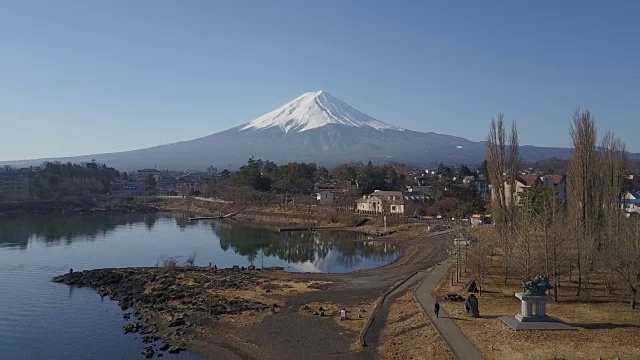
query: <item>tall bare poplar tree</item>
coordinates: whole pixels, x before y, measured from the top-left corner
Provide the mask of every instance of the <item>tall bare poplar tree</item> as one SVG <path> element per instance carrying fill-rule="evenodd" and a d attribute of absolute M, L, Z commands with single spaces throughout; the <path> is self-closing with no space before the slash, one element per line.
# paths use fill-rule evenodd
<path fill-rule="evenodd" d="M 591 268 L 594 252 L 599 234 L 599 223 L 601 211 L 600 195 L 598 188 L 598 163 L 596 155 L 596 134 L 595 121 L 588 110 L 582 112 L 578 108 L 573 115 L 570 131 L 573 144 L 573 152 L 569 164 L 569 171 L 567 196 L 570 221 L 573 228 L 575 259 L 578 275 L 578 284 L 576 296 L 580 296 L 583 286 L 583 279 L 587 270 Z"/>
<path fill-rule="evenodd" d="M 598 155 L 599 165 L 600 186 L 603 206 L 602 225 L 603 223 L 602 235 L 598 244 L 599 265 L 603 266 L 603 270 L 608 274 L 612 270 L 617 276 L 620 282 L 630 295 L 630 306 L 635 310 L 640 292 L 640 221 L 636 218 L 626 218 L 621 210 L 620 200 L 623 194 L 623 177 L 627 168 L 625 145 L 611 133 L 607 133 L 604 138 Z"/>
<path fill-rule="evenodd" d="M 544 252 L 545 266 L 544 270 L 546 274 L 549 274 L 553 283 L 553 291 L 554 301 L 558 302 L 558 289 L 560 286 L 560 277 L 564 267 L 568 259 L 569 246 L 567 226 L 567 213 L 565 204 L 562 203 L 557 194 L 549 188 L 549 191 L 543 191 L 541 200 L 542 210 L 539 215 L 541 219 L 542 244 Z"/>
<path fill-rule="evenodd" d="M 599 189 L 602 202 L 602 219 L 603 231 L 601 239 L 597 244 L 598 250 L 605 253 L 609 246 L 608 239 L 611 239 L 616 233 L 621 232 L 621 223 L 623 215 L 620 205 L 620 200 L 622 196 L 624 177 L 627 167 L 626 150 L 623 142 L 611 133 L 607 132 L 599 149 L 598 160 Z"/>
<path fill-rule="evenodd" d="M 515 123 L 513 123 L 508 144 L 506 139 L 503 114 L 499 114 L 497 120 L 492 120 L 491 128 L 487 140 L 488 145 L 487 154 L 487 168 L 489 180 L 493 188 L 491 209 L 492 216 L 503 252 L 503 261 L 504 279 L 505 285 L 509 274 L 510 235 L 514 228 L 514 213 L 513 208 L 515 204 L 515 179 L 518 169 L 519 152 L 517 128 Z"/>

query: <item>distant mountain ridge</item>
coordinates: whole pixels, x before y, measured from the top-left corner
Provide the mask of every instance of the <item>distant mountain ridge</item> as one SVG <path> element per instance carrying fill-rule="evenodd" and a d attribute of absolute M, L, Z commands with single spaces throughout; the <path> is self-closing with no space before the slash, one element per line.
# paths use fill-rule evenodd
<path fill-rule="evenodd" d="M 440 162 L 456 164 L 479 164 L 486 158 L 486 143 L 472 141 L 459 137 L 429 132 L 419 132 L 405 129 L 380 121 L 361 112 L 325 91 L 306 93 L 286 104 L 249 122 L 231 129 L 196 139 L 131 151 L 60 158 L 0 162 L 0 165 L 21 166 L 39 165 L 44 161 L 67 161 L 76 162 L 96 160 L 122 170 L 129 170 L 152 167 L 163 169 L 204 169 L 211 165 L 221 168 L 236 168 L 245 163 L 250 156 L 280 163 L 292 161 L 317 163 L 329 166 L 345 162 L 362 161 L 385 162 L 396 161 L 417 165 L 428 165 Z M 521 160 L 532 161 L 554 158 L 565 159 L 570 156 L 570 149 L 520 146 Z M 636 153 L 633 157 L 640 158 Z"/>

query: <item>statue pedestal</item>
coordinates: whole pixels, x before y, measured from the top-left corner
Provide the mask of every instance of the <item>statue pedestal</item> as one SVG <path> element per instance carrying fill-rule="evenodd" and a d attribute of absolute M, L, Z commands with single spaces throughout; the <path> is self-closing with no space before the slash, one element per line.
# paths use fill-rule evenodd
<path fill-rule="evenodd" d="M 574 330 L 575 328 L 567 324 L 556 318 L 546 315 L 546 302 L 550 300 L 550 296 L 544 295 L 540 296 L 528 295 L 524 293 L 516 293 L 515 295 L 521 302 L 521 313 L 514 316 L 503 316 L 499 318 L 510 327 L 516 331 L 521 330 Z"/>
<path fill-rule="evenodd" d="M 524 293 L 516 293 L 515 296 L 521 300 L 521 314 L 516 315 L 516 319 L 522 322 L 529 322 L 552 321 L 546 314 L 546 303 L 549 299 L 549 296 L 545 295 L 539 296 L 531 295 L 527 295 Z M 531 312 L 534 307 L 535 305 L 535 312 Z"/>

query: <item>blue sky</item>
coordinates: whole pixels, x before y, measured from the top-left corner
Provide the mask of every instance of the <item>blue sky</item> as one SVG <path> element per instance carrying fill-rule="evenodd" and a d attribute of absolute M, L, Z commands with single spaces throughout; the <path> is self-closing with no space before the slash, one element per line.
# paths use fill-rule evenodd
<path fill-rule="evenodd" d="M 612 130 L 625 140 L 629 149 L 640 153 L 640 112 L 635 110 L 640 101 L 640 2 L 542 1 L 459 1 L 455 2 L 399 1 L 387 2 L 331 0 L 317 1 L 54 1 L 0 1 L 0 160 L 76 155 L 126 150 L 200 137 L 244 123 L 308 91 L 325 90 L 371 116 L 405 128 L 450 134 L 483 141 L 492 117 L 503 111 L 507 120 L 517 120 L 522 143 L 549 146 L 569 146 L 568 126 L 571 113 L 578 106 L 589 109 L 595 114 L 599 131 Z"/>

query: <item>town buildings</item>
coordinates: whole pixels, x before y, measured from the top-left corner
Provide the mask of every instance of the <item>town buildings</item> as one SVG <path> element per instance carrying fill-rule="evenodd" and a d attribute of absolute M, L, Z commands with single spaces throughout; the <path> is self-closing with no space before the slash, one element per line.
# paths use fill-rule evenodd
<path fill-rule="evenodd" d="M 376 190 L 372 193 L 364 196 L 356 201 L 356 211 L 365 214 L 380 214 L 403 215 L 410 215 L 419 210 L 420 205 L 428 198 L 424 195 L 398 191 L 384 191 Z"/>
<path fill-rule="evenodd" d="M 114 190 L 113 194 L 119 195 L 124 194 L 133 196 L 150 195 L 161 195 L 165 196 L 170 195 L 190 195 L 204 192 L 207 182 L 211 180 L 212 175 L 206 173 L 195 171 L 188 172 L 168 171 L 161 171 L 154 169 L 142 169 L 135 172 L 131 173 L 126 182 L 116 181 L 111 185 Z M 145 186 L 143 194 L 139 184 L 146 184 L 150 176 L 155 182 L 155 187 Z"/>
<path fill-rule="evenodd" d="M 321 204 L 332 204 L 335 200 L 335 190 L 321 190 L 317 192 L 316 193 L 316 201 Z"/>
<path fill-rule="evenodd" d="M 411 193 L 413 195 L 421 194 L 424 195 L 430 195 L 432 194 L 432 190 L 431 186 L 425 185 L 409 185 L 405 187 L 405 192 Z"/>
<path fill-rule="evenodd" d="M 146 195 L 146 189 L 145 185 L 143 181 L 136 181 L 118 180 L 110 183 L 110 194 L 113 196 L 142 196 Z"/>
<path fill-rule="evenodd" d="M 621 207 L 624 212 L 628 214 L 640 214 L 640 191 L 633 191 L 635 192 L 626 191 L 621 200 Z"/>
<path fill-rule="evenodd" d="M 518 175 L 515 179 L 515 188 L 514 192 L 515 198 L 515 206 L 522 206 L 522 199 L 531 192 L 540 187 L 546 186 L 554 190 L 555 195 L 559 201 L 564 202 L 566 201 L 566 175 L 529 175 Z M 511 194 L 511 185 L 507 180 L 504 185 L 504 190 L 506 194 Z M 496 191 L 494 187 L 491 187 L 491 196 L 494 200 L 496 196 Z M 509 196 L 506 197 L 507 206 L 511 205 Z"/>
<path fill-rule="evenodd" d="M 0 201 L 24 200 L 29 198 L 29 174 L 28 170 L 22 170 L 4 169 L 0 171 Z"/>

